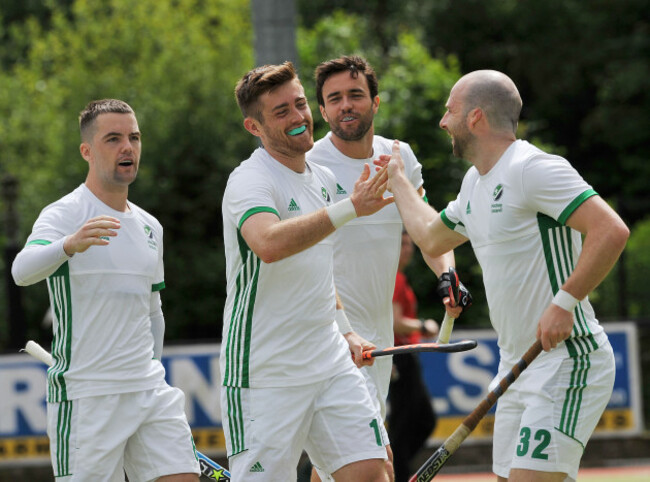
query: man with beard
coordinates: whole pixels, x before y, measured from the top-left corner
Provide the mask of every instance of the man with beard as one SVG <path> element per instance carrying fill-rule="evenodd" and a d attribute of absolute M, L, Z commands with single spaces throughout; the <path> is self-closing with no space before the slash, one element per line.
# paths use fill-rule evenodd
<path fill-rule="evenodd" d="M 398 142 L 394 143 L 392 156 L 383 156 L 377 164 L 388 164 L 390 186 L 408 232 L 421 250 L 435 257 L 469 240 L 482 269 L 491 321 L 497 333 L 500 352 L 499 370 L 493 385 L 508 372 L 537 338 L 545 349 L 499 400 L 494 424 L 493 469 L 499 481 L 557 482 L 576 479 L 582 452 L 610 398 L 614 380 L 614 357 L 607 335 L 600 326 L 587 297 L 611 270 L 625 245 L 630 232 L 622 220 L 565 159 L 544 152 L 515 136 L 523 102 L 513 81 L 503 73 L 483 69 L 463 76 L 452 88 L 440 126 L 450 134 L 454 154 L 474 164 L 464 177 L 458 196 L 440 213 L 423 203 L 409 181 Z"/>
<path fill-rule="evenodd" d="M 378 83 L 375 71 L 366 60 L 358 56 L 345 56 L 320 63 L 315 72 L 316 92 L 321 114 L 332 130 L 308 152 L 308 159 L 331 169 L 337 179 L 336 199 L 346 199 L 365 164 L 384 154 L 391 154 L 392 141 L 374 134 L 374 116 L 379 109 Z M 401 246 L 402 224 L 399 213 L 393 205 L 375 214 L 349 222 L 336 233 L 335 254 L 335 282 L 353 329 L 363 337 L 381 348 L 391 347 L 394 341 L 392 300 Z M 384 419 L 392 365 L 391 357 L 385 357 L 362 369 L 375 403 Z M 407 144 L 402 143 L 406 175 L 421 197 L 425 195 L 420 164 Z M 451 251 L 435 258 L 424 258 L 438 276 L 454 265 L 454 257 Z M 393 458 L 391 446 L 387 444 L 389 472 L 394 472 L 391 466 Z M 458 317 L 461 307 L 451 307 L 447 304 L 451 316 Z M 315 464 L 321 478 L 326 475 Z"/>
<path fill-rule="evenodd" d="M 280 65 L 267 65 L 251 70 L 238 82 L 235 92 L 247 131 L 261 140 L 262 146 L 234 170 L 229 177 L 222 204 L 226 261 L 227 293 L 220 360 L 222 384 L 222 418 L 233 481 L 294 481 L 302 449 L 341 481 L 388 481 L 383 461 L 386 456 L 381 437 L 380 420 L 361 375 L 351 357 L 361 366 L 361 351 L 375 347 L 352 331 L 336 294 L 333 276 L 333 231 L 358 216 L 371 215 L 393 201 L 385 197 L 386 171 L 371 177 L 369 164 L 364 167 L 349 199 L 333 202 L 336 183 L 332 172 L 305 159 L 305 154 L 313 145 L 313 121 L 303 87 L 290 61 Z"/>

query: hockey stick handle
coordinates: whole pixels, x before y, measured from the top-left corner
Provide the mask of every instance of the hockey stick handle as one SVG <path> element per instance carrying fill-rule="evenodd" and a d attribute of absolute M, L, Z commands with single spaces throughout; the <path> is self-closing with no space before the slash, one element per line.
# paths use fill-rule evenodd
<path fill-rule="evenodd" d="M 537 340 L 491 392 L 487 396 L 463 421 L 461 425 L 457 428 L 411 478 L 408 482 L 428 482 L 432 480 L 447 460 L 458 448 L 467 437 L 476 427 L 480 421 L 487 413 L 497 400 L 542 351 L 541 341 Z"/>
<path fill-rule="evenodd" d="M 459 304 L 460 300 L 459 298 L 460 282 L 458 275 L 453 266 L 450 266 L 448 270 L 449 280 L 450 284 L 449 289 L 450 306 L 455 306 Z M 451 317 L 446 311 L 440 328 L 437 342 L 444 344 L 449 343 L 450 338 L 454 323 L 455 318 Z"/>
<path fill-rule="evenodd" d="M 54 360 L 51 354 L 45 350 L 42 346 L 30 339 L 23 350 L 35 358 L 39 360 L 50 367 L 54 365 Z"/>
<path fill-rule="evenodd" d="M 453 328 L 455 319 L 447 313 L 445 313 L 440 329 L 438 338 L 437 342 L 443 344 L 449 343 L 450 338 Z"/>
<path fill-rule="evenodd" d="M 210 479 L 220 482 L 227 482 L 231 480 L 230 472 L 197 450 L 196 453 L 199 462 L 201 473 Z M 45 350 L 42 346 L 32 340 L 28 340 L 26 347 L 20 351 L 24 351 L 50 367 L 54 365 L 54 360 L 51 354 Z"/>
<path fill-rule="evenodd" d="M 471 350 L 477 346 L 476 340 L 462 340 L 453 343 L 443 344 L 437 342 L 403 345 L 374 350 L 365 351 L 362 354 L 363 359 L 368 359 L 383 356 L 402 354 L 407 353 L 430 352 L 436 352 L 453 353 Z"/>

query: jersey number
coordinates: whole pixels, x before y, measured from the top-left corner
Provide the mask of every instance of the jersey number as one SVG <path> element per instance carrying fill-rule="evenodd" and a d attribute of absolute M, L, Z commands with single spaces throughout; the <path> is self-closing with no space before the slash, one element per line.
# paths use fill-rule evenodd
<path fill-rule="evenodd" d="M 371 423 L 369 425 L 374 431 L 376 439 L 376 442 L 378 446 L 382 446 L 381 439 L 381 435 L 378 422 L 377 419 L 373 419 Z"/>
<path fill-rule="evenodd" d="M 549 455 L 543 452 L 547 447 L 551 440 L 551 435 L 547 430 L 541 429 L 535 432 L 534 440 L 539 441 L 532 453 L 531 458 L 538 459 L 547 460 Z M 527 427 L 523 427 L 520 432 L 520 440 L 517 449 L 517 456 L 525 456 L 528 452 L 530 447 L 531 429 Z"/>

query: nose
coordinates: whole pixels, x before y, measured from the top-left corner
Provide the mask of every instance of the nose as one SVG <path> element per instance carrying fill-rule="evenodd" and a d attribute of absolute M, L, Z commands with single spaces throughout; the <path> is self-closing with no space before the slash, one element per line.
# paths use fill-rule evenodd
<path fill-rule="evenodd" d="M 344 95 L 341 100 L 340 106 L 341 110 L 346 111 L 351 109 L 352 107 L 352 103 L 349 96 L 345 95 Z"/>
<path fill-rule="evenodd" d="M 311 112 L 309 108 L 305 109 L 295 108 L 293 108 L 291 113 L 292 117 L 292 122 L 300 122 L 308 118 L 309 117 Z"/>
<path fill-rule="evenodd" d="M 134 148 L 132 141 L 130 139 L 126 138 L 124 142 L 122 143 L 121 147 L 121 151 L 124 152 L 132 152 Z"/>
<path fill-rule="evenodd" d="M 444 130 L 446 130 L 447 120 L 447 113 L 445 113 L 439 122 L 439 127 L 443 129 Z"/>

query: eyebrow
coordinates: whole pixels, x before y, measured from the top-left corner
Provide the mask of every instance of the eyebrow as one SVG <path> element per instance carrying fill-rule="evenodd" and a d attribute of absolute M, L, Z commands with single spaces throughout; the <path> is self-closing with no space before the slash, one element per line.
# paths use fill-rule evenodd
<path fill-rule="evenodd" d="M 350 93 L 364 93 L 365 95 L 366 91 L 363 89 L 359 88 L 353 88 L 345 91 L 345 92 Z M 325 97 L 328 99 L 337 95 L 339 95 L 343 92 L 340 90 L 332 92 Z"/>
<path fill-rule="evenodd" d="M 285 102 L 276 106 L 271 109 L 271 112 L 275 112 L 279 110 L 283 109 L 289 106 L 290 102 Z M 294 102 L 295 103 L 299 102 L 306 101 L 306 97 L 304 96 L 300 96 L 295 99 Z"/>
<path fill-rule="evenodd" d="M 123 134 L 119 132 L 109 132 L 102 137 L 102 139 L 105 139 L 109 137 L 117 136 L 121 137 Z M 136 135 L 141 136 L 141 132 L 140 131 L 136 131 L 128 134 L 128 136 Z"/>
<path fill-rule="evenodd" d="M 287 102 L 280 104 L 272 108 L 271 112 L 274 112 L 285 108 L 289 106 L 289 103 Z"/>

